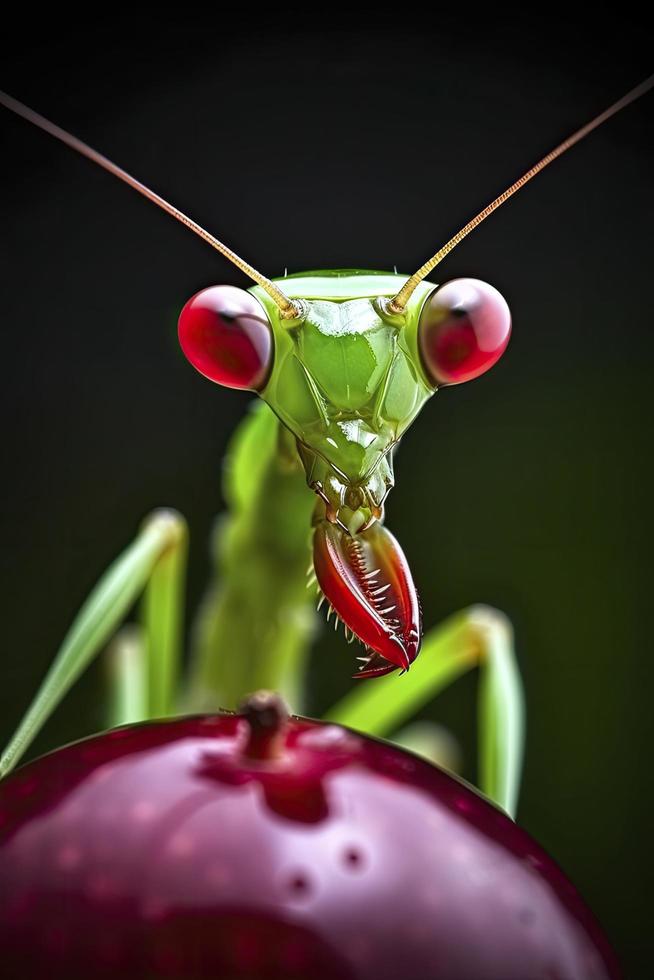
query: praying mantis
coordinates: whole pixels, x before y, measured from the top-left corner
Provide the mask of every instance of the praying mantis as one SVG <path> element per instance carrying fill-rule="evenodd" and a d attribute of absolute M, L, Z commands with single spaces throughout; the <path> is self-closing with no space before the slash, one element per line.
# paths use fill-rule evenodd
<path fill-rule="evenodd" d="M 330 720 L 381 737 L 394 735 L 428 701 L 466 671 L 479 667 L 480 789 L 512 815 L 516 811 L 523 757 L 524 707 L 510 624 L 502 613 L 484 606 L 464 610 L 422 636 L 422 612 L 407 560 L 384 523 L 384 502 L 393 484 L 393 453 L 406 429 L 439 388 L 474 379 L 494 365 L 509 344 L 510 317 L 506 303 L 492 286 L 466 278 L 438 286 L 426 278 L 459 242 L 528 181 L 608 118 L 653 87 L 650 78 L 564 141 L 471 220 L 412 276 L 356 270 L 330 270 L 268 279 L 179 210 L 97 152 L 10 97 L 0 96 L 3 105 L 57 138 L 128 184 L 203 238 L 256 283 L 247 291 L 221 285 L 202 290 L 186 304 L 180 317 L 180 345 L 192 365 L 213 382 L 258 393 L 259 400 L 238 427 L 227 454 L 224 491 L 229 510 L 216 545 L 215 571 L 193 628 L 189 667 L 183 677 L 183 592 L 188 530 L 180 514 L 160 510 L 146 519 L 139 534 L 103 576 L 75 618 L 41 686 L 0 760 L 0 776 L 9 772 L 86 666 L 108 647 L 112 678 L 107 693 L 107 725 L 118 725 L 189 711 L 233 709 L 247 692 L 261 687 L 279 691 L 300 711 L 303 673 L 315 628 L 316 593 L 336 625 L 343 621 L 348 639 L 362 640 L 364 649 L 354 689 L 327 713 Z M 127 612 L 143 593 L 139 630 L 120 630 Z"/>

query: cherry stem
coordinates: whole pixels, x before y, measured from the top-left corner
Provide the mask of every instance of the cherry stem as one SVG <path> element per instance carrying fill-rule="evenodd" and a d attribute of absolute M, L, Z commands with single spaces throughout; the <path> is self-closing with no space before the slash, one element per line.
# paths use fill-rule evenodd
<path fill-rule="evenodd" d="M 284 700 L 277 694 L 263 689 L 250 695 L 241 704 L 238 713 L 243 716 L 249 727 L 248 737 L 243 753 L 250 758 L 264 760 L 280 757 L 282 746 L 282 733 L 289 716 L 288 708 Z"/>

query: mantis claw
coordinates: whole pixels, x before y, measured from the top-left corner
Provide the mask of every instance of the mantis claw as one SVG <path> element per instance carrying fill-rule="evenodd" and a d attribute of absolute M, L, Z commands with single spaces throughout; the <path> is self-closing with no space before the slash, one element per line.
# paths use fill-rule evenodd
<path fill-rule="evenodd" d="M 314 535 L 314 567 L 319 586 L 330 605 L 329 617 L 333 610 L 337 622 L 343 620 L 346 630 L 362 641 L 369 650 L 369 654 L 356 659 L 363 661 L 355 677 L 380 676 L 396 669 L 407 670 L 418 654 L 422 632 L 420 604 L 407 562 L 395 538 L 379 522 L 352 536 L 326 519 L 317 525 Z"/>

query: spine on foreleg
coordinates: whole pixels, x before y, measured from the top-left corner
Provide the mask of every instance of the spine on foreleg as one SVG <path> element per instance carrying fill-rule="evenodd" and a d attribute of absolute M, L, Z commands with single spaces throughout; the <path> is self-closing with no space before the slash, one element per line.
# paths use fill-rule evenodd
<path fill-rule="evenodd" d="M 314 592 L 306 588 L 312 510 L 316 501 L 308 487 L 293 441 L 266 404 L 256 402 L 236 431 L 227 454 L 223 484 L 228 511 L 218 520 L 213 544 L 214 576 L 200 608 L 193 632 L 193 658 L 187 707 L 196 710 L 220 707 L 234 708 L 247 692 L 264 687 L 278 690 L 287 697 L 294 710 L 300 710 L 299 693 L 302 667 L 315 627 Z"/>

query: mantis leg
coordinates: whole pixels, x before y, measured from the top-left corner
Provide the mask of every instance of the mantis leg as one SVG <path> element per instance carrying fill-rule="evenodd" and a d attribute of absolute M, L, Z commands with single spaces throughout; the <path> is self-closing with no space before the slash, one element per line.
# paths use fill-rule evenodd
<path fill-rule="evenodd" d="M 177 525 L 174 540 L 164 549 L 155 562 L 145 588 L 142 609 L 143 635 L 147 699 L 147 718 L 168 716 L 175 711 L 183 649 L 183 625 L 185 577 L 188 546 L 188 534 L 185 521 L 176 514 Z"/>
<path fill-rule="evenodd" d="M 425 720 L 418 720 L 412 722 L 393 734 L 392 741 L 397 745 L 425 758 L 429 762 L 455 773 L 460 773 L 462 766 L 461 749 L 454 735 L 436 722 Z"/>
<path fill-rule="evenodd" d="M 106 656 L 109 686 L 108 709 L 108 723 L 111 727 L 169 715 L 174 712 L 183 648 L 183 624 L 184 590 L 188 540 L 186 524 L 181 517 L 175 515 L 178 523 L 176 536 L 155 562 L 147 580 L 142 601 L 141 627 L 131 623 L 119 631 L 108 648 Z"/>
<path fill-rule="evenodd" d="M 157 511 L 145 521 L 137 538 L 112 564 L 97 584 L 75 618 L 49 670 L 26 713 L 0 759 L 0 778 L 13 768 L 69 689 L 108 641 L 145 586 L 150 582 L 146 618 L 146 631 L 149 663 L 147 677 L 156 673 L 155 658 L 161 658 L 165 679 L 156 686 L 154 697 L 147 695 L 148 703 L 165 704 L 164 697 L 168 697 L 175 668 L 175 640 L 162 640 L 158 628 L 151 621 L 163 601 L 172 594 L 179 595 L 179 585 L 171 585 L 179 571 L 180 553 L 185 552 L 186 524 L 179 515 L 170 511 Z M 175 624 L 178 613 L 173 613 L 168 621 Z"/>
<path fill-rule="evenodd" d="M 522 769 L 524 736 L 524 706 L 522 686 L 513 650 L 513 637 L 510 622 L 502 613 L 485 606 L 476 606 L 455 615 L 425 636 L 420 656 L 406 677 L 399 680 L 395 674 L 359 685 L 326 714 L 329 720 L 382 737 L 390 734 L 450 683 L 471 668 L 479 667 L 481 675 L 479 693 L 479 771 L 482 791 L 513 816 L 516 810 Z"/>
<path fill-rule="evenodd" d="M 104 656 L 105 661 L 108 697 L 106 721 L 110 728 L 132 723 L 136 723 L 147 719 L 149 705 L 145 638 L 142 629 L 135 624 L 131 623 L 121 628 L 109 645 Z"/>

